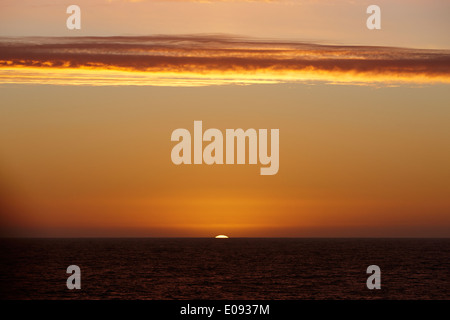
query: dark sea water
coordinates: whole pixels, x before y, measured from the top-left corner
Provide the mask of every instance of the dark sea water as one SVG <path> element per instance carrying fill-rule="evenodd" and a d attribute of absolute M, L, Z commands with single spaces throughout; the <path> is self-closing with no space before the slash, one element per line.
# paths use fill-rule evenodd
<path fill-rule="evenodd" d="M 450 239 L 153 239 L 1 239 L 0 295 L 4 299 L 277 299 L 450 299 Z M 70 265 L 78 265 L 81 269 L 81 290 L 68 290 L 66 286 L 66 268 Z M 366 286 L 367 277 L 366 270 L 369 265 L 378 265 L 381 269 L 381 290 L 369 290 Z"/>

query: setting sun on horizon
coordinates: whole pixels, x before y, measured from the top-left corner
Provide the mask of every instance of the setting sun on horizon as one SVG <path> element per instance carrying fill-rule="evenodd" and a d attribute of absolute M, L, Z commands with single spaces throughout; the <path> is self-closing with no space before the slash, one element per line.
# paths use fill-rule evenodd
<path fill-rule="evenodd" d="M 111 309 L 101 302 L 97 313 L 161 315 L 169 319 L 238 317 L 288 319 L 310 313 L 350 314 L 334 301 L 364 302 L 364 307 L 381 315 L 383 302 L 399 301 L 398 313 L 422 311 L 432 320 L 446 313 L 418 300 L 450 300 L 450 1 L 434 0 L 121 0 L 44 1 L 40 0 L 0 0 L 0 249 L 0 297 L 15 315 L 21 300 L 96 300 L 115 301 Z M 25 309 L 47 315 L 55 314 L 52 303 Z M 318 300 L 334 302 L 331 308 L 318 308 Z M 74 309 L 82 317 L 88 314 L 77 305 Z"/>
<path fill-rule="evenodd" d="M 228 239 L 229 237 L 225 235 L 218 235 L 214 237 L 217 239 Z"/>

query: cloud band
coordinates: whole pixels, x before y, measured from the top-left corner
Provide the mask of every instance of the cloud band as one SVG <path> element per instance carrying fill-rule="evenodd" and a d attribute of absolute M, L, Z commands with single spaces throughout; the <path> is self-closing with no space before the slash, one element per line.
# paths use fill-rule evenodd
<path fill-rule="evenodd" d="M 322 81 L 334 83 L 393 83 L 402 82 L 421 83 L 450 82 L 450 51 L 383 47 L 330 45 L 283 41 L 267 41 L 225 36 L 151 36 L 147 37 L 84 37 L 62 38 L 0 38 L 0 83 L 37 83 L 102 85 L 106 84 L 123 85 L 131 84 L 148 85 L 198 85 L 236 83 L 265 83 Z M 48 75 L 43 79 L 43 73 Z"/>

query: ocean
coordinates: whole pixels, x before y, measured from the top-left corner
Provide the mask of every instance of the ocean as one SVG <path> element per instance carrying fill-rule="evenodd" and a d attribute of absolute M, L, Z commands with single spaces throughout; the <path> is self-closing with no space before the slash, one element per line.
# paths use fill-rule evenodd
<path fill-rule="evenodd" d="M 144 238 L 140 239 L 1 239 L 0 294 L 2 299 L 145 299 L 168 300 L 176 299 L 191 300 L 200 299 L 263 300 L 360 299 L 450 299 L 450 239 L 314 239 L 292 238 L 241 238 L 231 239 L 187 238 Z M 66 272 L 68 265 L 78 265 L 81 270 L 81 290 L 69 290 L 65 283 L 69 276 Z M 381 270 L 381 289 L 369 290 L 365 283 L 369 276 L 366 272 L 368 265 L 378 265 Z"/>

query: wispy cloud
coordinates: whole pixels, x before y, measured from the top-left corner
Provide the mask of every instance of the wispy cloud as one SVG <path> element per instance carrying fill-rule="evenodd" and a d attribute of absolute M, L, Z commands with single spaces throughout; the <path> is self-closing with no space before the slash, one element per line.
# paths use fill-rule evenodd
<path fill-rule="evenodd" d="M 379 84 L 412 83 L 450 83 L 450 50 L 430 50 L 384 47 L 329 45 L 284 41 L 268 41 L 217 35 L 199 36 L 100 37 L 34 38 L 0 38 L 0 83 L 43 83 L 69 85 L 191 85 L 239 84 L 322 81 L 330 83 Z"/>

